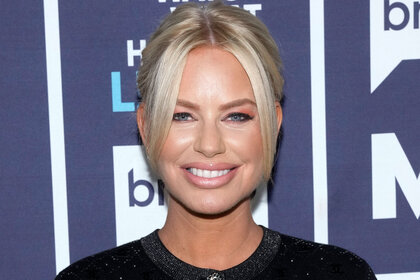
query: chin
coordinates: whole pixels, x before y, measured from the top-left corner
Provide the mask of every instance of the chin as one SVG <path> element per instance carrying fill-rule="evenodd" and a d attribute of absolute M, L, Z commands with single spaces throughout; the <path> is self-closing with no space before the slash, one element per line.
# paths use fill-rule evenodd
<path fill-rule="evenodd" d="M 175 199 L 184 209 L 195 216 L 198 216 L 210 218 L 215 218 L 228 215 L 234 211 L 248 202 L 250 203 L 251 199 L 251 195 L 247 195 L 247 196 L 237 201 L 229 201 L 217 199 L 205 199 L 201 198 L 200 200 L 193 201 L 190 203 L 180 201 Z"/>

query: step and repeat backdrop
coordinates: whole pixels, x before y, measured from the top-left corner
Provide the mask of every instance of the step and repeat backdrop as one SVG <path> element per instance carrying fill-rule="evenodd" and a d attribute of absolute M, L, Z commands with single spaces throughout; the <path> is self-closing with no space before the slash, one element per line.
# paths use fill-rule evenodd
<path fill-rule="evenodd" d="M 69 264 L 85 256 L 140 238 L 163 225 L 166 212 L 166 195 L 146 166 L 136 128 L 136 72 L 149 37 L 164 16 L 186 0 L 64 1 L 60 0 L 2 1 L 0 12 L 0 92 L 1 96 L 0 125 L 0 233 L 0 279 L 51 279 Z M 379 280 L 420 279 L 420 78 L 420 2 L 412 0 L 331 1 L 259 0 L 232 0 L 225 3 L 238 6 L 257 16 L 267 25 L 278 45 L 283 59 L 285 80 L 284 121 L 273 185 L 260 187 L 254 202 L 254 216 L 258 223 L 287 234 L 347 248 L 369 261 Z M 204 5 L 208 0 L 195 0 Z"/>

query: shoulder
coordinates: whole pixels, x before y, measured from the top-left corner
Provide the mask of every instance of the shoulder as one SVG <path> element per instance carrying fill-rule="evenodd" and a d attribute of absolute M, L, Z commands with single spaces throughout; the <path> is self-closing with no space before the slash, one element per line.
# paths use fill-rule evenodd
<path fill-rule="evenodd" d="M 153 274 L 157 269 L 147 256 L 144 251 L 141 245 L 141 240 L 137 240 L 120 246 L 82 259 L 72 264 L 57 275 L 56 280 L 69 280 L 102 279 L 130 279 L 134 277 L 137 278 L 141 275 L 148 274 Z"/>
<path fill-rule="evenodd" d="M 272 264 L 279 271 L 284 274 L 285 273 L 290 277 L 305 277 L 305 279 L 335 279 L 339 280 L 356 279 L 376 279 L 372 270 L 365 260 L 353 253 L 345 249 L 335 246 L 322 244 L 282 234 L 280 234 L 280 241 L 278 253 Z"/>

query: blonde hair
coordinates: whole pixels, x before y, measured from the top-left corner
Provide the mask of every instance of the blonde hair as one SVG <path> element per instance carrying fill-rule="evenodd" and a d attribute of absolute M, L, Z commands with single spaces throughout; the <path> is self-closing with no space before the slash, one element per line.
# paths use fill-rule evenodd
<path fill-rule="evenodd" d="M 264 163 L 264 180 L 269 180 L 276 150 L 277 132 L 277 123 L 275 102 L 280 101 L 282 96 L 283 78 L 279 71 L 281 63 L 277 47 L 266 26 L 257 18 L 243 9 L 225 5 L 219 1 L 205 5 L 199 5 L 195 3 L 188 3 L 177 7 L 173 13 L 166 17 L 152 36 L 142 54 L 142 62 L 139 70 L 137 83 L 141 96 L 141 101 L 143 108 L 144 131 L 143 135 L 150 166 L 156 171 L 158 158 L 169 131 L 178 94 L 182 74 L 188 53 L 196 47 L 206 45 L 219 47 L 233 54 L 243 66 L 250 80 L 256 101 L 260 122 Z"/>

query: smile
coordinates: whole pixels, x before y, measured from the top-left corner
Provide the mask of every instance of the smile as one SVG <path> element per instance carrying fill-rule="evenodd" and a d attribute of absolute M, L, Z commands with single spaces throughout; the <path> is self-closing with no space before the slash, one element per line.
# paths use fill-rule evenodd
<path fill-rule="evenodd" d="M 227 174 L 231 171 L 231 169 L 217 170 L 209 170 L 194 168 L 189 168 L 186 170 L 196 176 L 204 178 L 214 178 L 226 175 Z"/>

